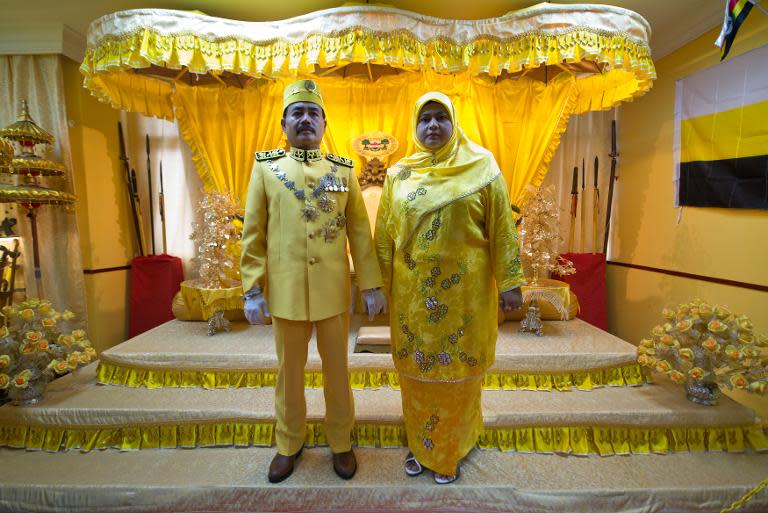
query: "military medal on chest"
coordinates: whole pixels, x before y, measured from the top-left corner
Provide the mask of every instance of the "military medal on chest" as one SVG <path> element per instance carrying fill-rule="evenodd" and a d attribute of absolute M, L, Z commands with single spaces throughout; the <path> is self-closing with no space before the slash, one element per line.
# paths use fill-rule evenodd
<path fill-rule="evenodd" d="M 317 221 L 321 211 L 328 214 L 333 213 L 337 208 L 337 201 L 331 193 L 342 192 L 349 192 L 348 178 L 338 176 L 338 164 L 349 167 L 353 165 L 352 160 L 333 155 L 326 155 L 331 162 L 331 170 L 320 178 L 317 185 L 307 183 L 309 192 L 297 187 L 294 181 L 289 179 L 285 172 L 280 169 L 278 163 L 271 159 L 285 155 L 284 150 L 274 150 L 270 152 L 257 152 L 257 160 L 267 160 L 266 164 L 280 182 L 299 200 L 304 202 L 301 211 L 302 218 L 307 222 Z M 322 226 L 319 230 L 324 242 L 331 242 L 335 240 L 339 231 L 345 226 L 346 219 L 341 213 Z M 296 153 L 301 150 L 291 150 Z"/>

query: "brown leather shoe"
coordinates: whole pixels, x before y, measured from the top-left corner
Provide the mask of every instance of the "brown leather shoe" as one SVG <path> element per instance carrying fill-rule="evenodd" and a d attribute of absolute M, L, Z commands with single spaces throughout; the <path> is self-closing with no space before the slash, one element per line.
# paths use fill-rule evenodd
<path fill-rule="evenodd" d="M 350 479 L 355 475 L 357 468 L 357 464 L 354 452 L 352 450 L 342 453 L 333 453 L 333 467 L 338 476 L 344 479 Z"/>
<path fill-rule="evenodd" d="M 302 450 L 301 448 L 298 452 L 291 456 L 287 456 L 277 453 L 272 460 L 269 468 L 268 477 L 269 482 L 274 483 L 278 483 L 284 480 L 290 476 L 294 469 L 296 459 L 300 456 Z"/>

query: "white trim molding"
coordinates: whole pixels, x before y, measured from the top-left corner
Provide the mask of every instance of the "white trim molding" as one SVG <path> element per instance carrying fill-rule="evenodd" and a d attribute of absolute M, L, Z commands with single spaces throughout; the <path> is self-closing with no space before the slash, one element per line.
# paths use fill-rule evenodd
<path fill-rule="evenodd" d="M 6 22 L 0 22 L 0 55 L 61 54 L 80 63 L 85 56 L 86 40 L 85 36 L 66 25 L 59 22 L 48 22 L 26 23 L 22 25 Z"/>

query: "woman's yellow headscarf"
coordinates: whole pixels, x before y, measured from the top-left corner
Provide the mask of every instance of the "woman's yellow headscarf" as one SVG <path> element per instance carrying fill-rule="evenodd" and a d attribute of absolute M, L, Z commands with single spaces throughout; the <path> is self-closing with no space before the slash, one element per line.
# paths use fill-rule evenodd
<path fill-rule="evenodd" d="M 426 215 L 456 200 L 476 192 L 502 175 L 492 153 L 468 139 L 458 124 L 453 103 L 444 93 L 430 91 L 419 98 L 414 106 L 411 128 L 413 140 L 419 151 L 398 161 L 388 172 L 392 181 L 392 214 L 387 221 L 387 231 L 394 241 L 397 249 L 407 244 L 418 225 Z M 418 140 L 417 127 L 420 111 L 429 102 L 437 102 L 444 106 L 451 120 L 453 132 L 448 142 L 436 151 L 431 151 Z"/>

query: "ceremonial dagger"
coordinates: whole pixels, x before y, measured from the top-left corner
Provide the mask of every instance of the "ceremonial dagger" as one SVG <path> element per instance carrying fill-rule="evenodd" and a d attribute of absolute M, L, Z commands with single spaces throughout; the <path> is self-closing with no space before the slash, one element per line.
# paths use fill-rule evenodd
<path fill-rule="evenodd" d="M 605 229 L 604 238 L 603 253 L 607 254 L 607 249 L 611 216 L 613 191 L 616 178 L 616 160 L 618 155 L 617 151 L 616 130 L 616 124 L 615 120 L 612 120 L 611 127 L 611 164 L 607 202 Z"/>
<path fill-rule="evenodd" d="M 580 253 L 584 253 L 585 242 L 585 238 L 586 206 L 586 200 L 585 191 L 586 187 L 585 170 L 585 160 L 583 157 L 582 162 L 582 188 L 581 186 L 582 194 L 581 208 L 580 239 Z"/>
<path fill-rule="evenodd" d="M 598 252 L 598 232 L 599 210 L 600 201 L 598 183 L 598 171 L 599 163 L 598 156 L 595 156 L 594 165 L 594 178 L 593 201 L 593 231 L 592 252 L 593 254 Z"/>
<path fill-rule="evenodd" d="M 131 171 L 126 153 L 122 127 L 120 122 L 118 122 L 118 130 L 120 154 L 118 159 L 121 161 L 129 194 L 129 200 L 131 204 L 131 209 L 134 226 L 134 232 L 138 243 L 139 255 L 143 256 L 144 253 L 140 227 L 141 227 L 139 214 L 137 210 L 137 206 L 134 200 L 134 194 L 133 181 L 131 175 Z"/>
<path fill-rule="evenodd" d="M 571 206 L 570 211 L 571 217 L 570 222 L 568 253 L 573 252 L 574 246 L 575 224 L 578 210 L 578 167 L 574 165 L 571 193 Z"/>
<path fill-rule="evenodd" d="M 149 213 L 150 221 L 150 231 L 152 254 L 156 254 L 154 235 L 154 227 L 153 204 L 152 179 L 151 171 L 150 148 L 150 142 L 149 135 L 146 133 L 146 144 L 147 166 L 148 190 Z"/>

